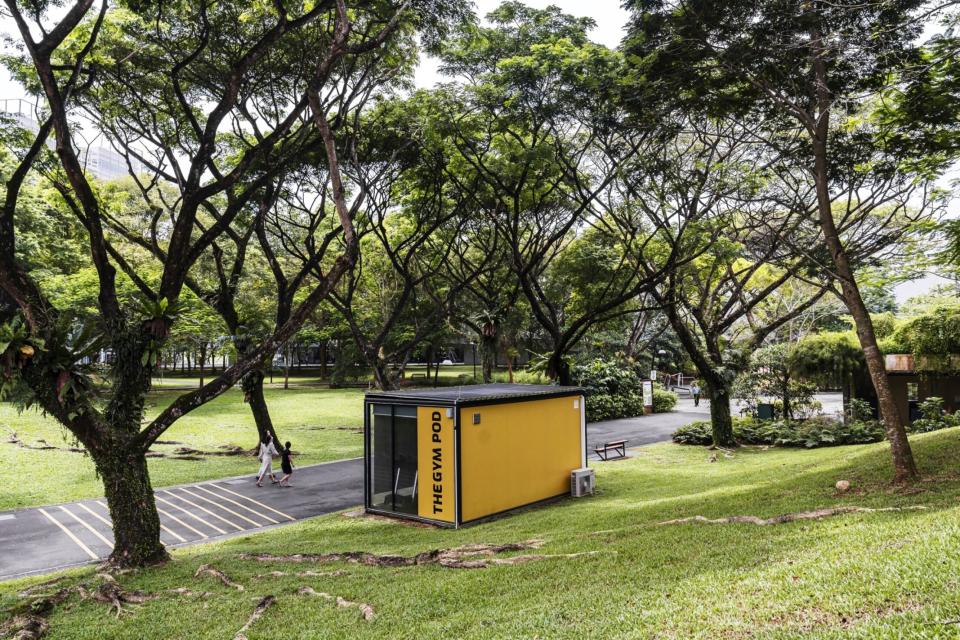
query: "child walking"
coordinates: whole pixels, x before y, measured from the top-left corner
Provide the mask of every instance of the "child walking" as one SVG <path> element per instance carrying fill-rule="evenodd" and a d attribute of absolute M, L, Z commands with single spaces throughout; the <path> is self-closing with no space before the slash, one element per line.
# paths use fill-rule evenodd
<path fill-rule="evenodd" d="M 291 461 L 292 455 L 291 448 L 291 444 L 288 440 L 280 453 L 281 457 L 281 468 L 284 475 L 282 477 L 279 484 L 282 487 L 289 487 L 293 486 L 289 483 L 293 470 L 293 466 Z"/>

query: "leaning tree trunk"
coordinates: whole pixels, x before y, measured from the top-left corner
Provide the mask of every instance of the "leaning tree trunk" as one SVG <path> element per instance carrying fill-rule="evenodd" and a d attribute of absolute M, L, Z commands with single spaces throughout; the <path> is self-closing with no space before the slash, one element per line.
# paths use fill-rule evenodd
<path fill-rule="evenodd" d="M 103 481 L 107 503 L 112 520 L 114 537 L 114 547 L 110 557 L 111 564 L 120 567 L 135 567 L 167 560 L 168 555 L 160 539 L 160 522 L 150 481 L 146 458 L 143 451 L 134 446 L 126 447 L 116 446 L 90 451 L 97 470 Z"/>
<path fill-rule="evenodd" d="M 879 349 L 871 317 L 862 297 L 833 217 L 832 203 L 829 192 L 828 141 L 832 100 L 829 90 L 824 48 L 821 35 L 815 27 L 811 32 L 812 65 L 817 94 L 817 106 L 819 114 L 811 140 L 814 159 L 814 174 L 820 226 L 832 258 L 841 287 L 842 299 L 853 317 L 857 334 L 877 396 L 879 409 L 890 445 L 894 469 L 894 482 L 903 482 L 915 479 L 919 474 L 913 457 L 906 430 L 895 402 L 886 372 L 884 358 Z"/>
<path fill-rule="evenodd" d="M 269 411 L 264 392 L 264 383 L 265 373 L 261 367 L 248 373 L 243 379 L 242 386 L 245 393 L 245 399 L 249 404 L 253 415 L 260 440 L 268 433 L 272 436 L 275 442 L 281 442 L 275 430 Z"/>

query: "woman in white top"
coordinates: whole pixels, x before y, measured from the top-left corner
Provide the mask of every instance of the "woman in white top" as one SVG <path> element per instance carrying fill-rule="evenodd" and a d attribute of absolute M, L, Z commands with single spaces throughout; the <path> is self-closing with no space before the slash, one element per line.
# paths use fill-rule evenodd
<path fill-rule="evenodd" d="M 272 457 L 279 454 L 273 442 L 271 434 L 267 433 L 259 444 L 257 455 L 261 462 L 261 466 L 257 478 L 257 486 L 262 487 L 263 476 L 268 474 L 273 484 L 278 482 L 272 471 Z"/>

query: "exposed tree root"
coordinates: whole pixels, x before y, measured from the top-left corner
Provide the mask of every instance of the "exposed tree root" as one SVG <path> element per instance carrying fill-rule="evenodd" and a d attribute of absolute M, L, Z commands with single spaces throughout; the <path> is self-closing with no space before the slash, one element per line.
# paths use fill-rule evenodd
<path fill-rule="evenodd" d="M 108 605 L 115 612 L 117 617 L 126 612 L 125 604 L 142 604 L 159 596 L 138 590 L 127 591 L 121 587 L 112 578 L 89 592 L 82 586 L 78 586 L 78 591 L 83 599 L 91 599 L 97 602 Z"/>
<path fill-rule="evenodd" d="M 413 556 L 383 555 L 357 551 L 322 554 L 297 554 L 280 556 L 266 553 L 256 554 L 240 554 L 240 559 L 264 562 L 324 563 L 345 562 L 381 567 L 400 567 L 436 564 L 446 568 L 467 569 L 484 568 L 495 565 L 513 565 L 554 558 L 570 558 L 597 553 L 593 552 L 569 554 L 532 554 L 503 558 L 492 557 L 507 552 L 537 549 L 543 545 L 543 540 L 530 540 L 525 542 L 501 544 L 470 544 L 448 549 L 440 549 L 424 552 Z M 277 576 L 290 575 L 283 572 L 273 572 Z M 296 574 L 301 577 L 307 574 Z"/>
<path fill-rule="evenodd" d="M 349 575 L 349 572 L 344 570 L 338 570 L 334 571 L 326 572 L 304 571 L 295 573 L 291 573 L 280 571 L 273 571 L 267 574 L 259 574 L 254 577 L 258 579 L 285 577 L 291 576 L 302 577 L 339 577 Z"/>
<path fill-rule="evenodd" d="M 172 453 L 159 451 L 148 451 L 145 455 L 150 458 L 160 458 L 177 460 L 200 461 L 207 457 L 216 457 L 253 455 L 250 451 L 244 449 L 237 445 L 223 445 L 214 450 L 200 450 L 184 446 L 178 446 Z M 184 444 L 176 441 L 165 441 L 164 444 Z"/>
<path fill-rule="evenodd" d="M 63 577 L 60 577 L 38 583 L 18 592 L 18 596 L 22 598 L 34 596 L 50 587 L 51 587 L 60 583 L 65 579 Z"/>
<path fill-rule="evenodd" d="M 137 590 L 129 591 L 122 588 L 110 574 L 98 573 L 97 577 L 103 581 L 92 589 L 89 582 L 83 583 L 69 587 L 62 587 L 51 593 L 39 593 L 40 589 L 53 586 L 61 582 L 61 578 L 42 583 L 21 591 L 19 596 L 33 599 L 20 608 L 20 612 L 4 623 L 0 623 L 0 637 L 16 640 L 38 640 L 50 629 L 47 617 L 51 615 L 56 607 L 66 601 L 75 593 L 85 600 L 92 600 L 109 606 L 119 616 L 129 610 L 123 606 L 130 604 L 141 604 L 158 596 Z"/>
<path fill-rule="evenodd" d="M 54 608 L 68 599 L 74 589 L 66 588 L 61 588 L 51 594 L 36 594 L 36 599 L 31 602 L 28 607 L 29 613 L 39 616 L 48 616 L 53 612 Z"/>
<path fill-rule="evenodd" d="M 199 450 L 184 446 L 178 447 L 174 450 L 174 454 L 179 455 L 221 456 L 239 456 L 246 455 L 247 451 L 237 445 L 222 445 L 215 450 Z"/>
<path fill-rule="evenodd" d="M 748 523 L 763 526 L 772 525 L 804 520 L 814 520 L 826 517 L 851 513 L 898 512 L 908 510 L 922 510 L 927 507 L 920 505 L 915 506 L 880 508 L 869 508 L 853 506 L 846 506 L 785 514 L 765 519 L 748 515 L 738 515 L 715 519 L 710 519 L 700 515 L 665 521 L 656 524 L 660 525 L 669 525 L 696 522 L 710 524 Z"/>
<path fill-rule="evenodd" d="M 243 586 L 233 581 L 225 574 L 221 571 L 207 564 L 203 564 L 195 571 L 195 577 L 198 577 L 203 574 L 208 574 L 218 579 L 223 584 L 228 587 L 234 588 L 238 591 L 245 591 Z"/>
<path fill-rule="evenodd" d="M 5 442 L 23 449 L 40 451 L 53 450 L 75 453 L 85 453 L 85 449 L 74 447 L 63 447 L 52 445 L 43 439 L 38 439 L 37 444 L 31 445 L 21 440 L 15 431 L 10 430 L 10 434 Z"/>
<path fill-rule="evenodd" d="M 234 637 L 234 640 L 247 640 L 245 633 L 263 614 L 266 610 L 276 602 L 275 597 L 271 595 L 267 595 L 260 599 L 247 621 Z"/>
<path fill-rule="evenodd" d="M 485 544 L 472 544 L 449 549 L 440 549 L 423 552 L 414 556 L 380 555 L 367 552 L 355 551 L 324 554 L 298 554 L 283 556 L 278 556 L 271 554 L 240 554 L 241 559 L 265 562 L 309 562 L 320 563 L 345 562 L 382 567 L 397 567 L 436 564 L 450 568 L 478 568 L 477 561 L 468 559 L 480 556 L 489 556 L 505 552 L 535 549 L 541 547 L 544 542 L 536 539 L 524 542 L 497 545 Z"/>
<path fill-rule="evenodd" d="M 49 622 L 43 617 L 29 614 L 27 615 L 18 615 L 5 622 L 0 625 L 0 637 L 8 637 L 14 640 L 38 640 L 46 633 L 49 628 Z"/>
<path fill-rule="evenodd" d="M 188 588 L 184 587 L 180 587 L 173 589 L 169 589 L 168 592 L 177 595 L 188 597 L 194 597 L 205 598 L 213 596 L 214 594 L 210 592 L 197 592 L 193 591 Z"/>
<path fill-rule="evenodd" d="M 298 594 L 314 596 L 322 598 L 328 601 L 336 602 L 337 606 L 343 608 L 355 607 L 359 609 L 362 617 L 368 622 L 373 620 L 375 616 L 375 612 L 372 606 L 364 603 L 360 603 L 347 600 L 339 596 L 335 596 L 322 592 L 317 592 L 309 586 L 305 586 L 298 589 Z"/>

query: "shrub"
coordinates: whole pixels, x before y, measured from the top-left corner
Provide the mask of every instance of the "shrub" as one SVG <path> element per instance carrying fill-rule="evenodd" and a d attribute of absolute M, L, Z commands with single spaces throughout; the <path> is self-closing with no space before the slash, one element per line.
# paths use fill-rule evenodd
<path fill-rule="evenodd" d="M 571 372 L 574 383 L 584 388 L 587 394 L 586 405 L 587 420 L 592 422 L 596 421 L 643 415 L 644 410 L 643 397 L 643 375 L 634 361 L 626 358 L 603 359 L 598 358 L 584 364 L 576 365 Z M 653 392 L 653 409 L 656 413 L 672 411 L 677 402 L 677 395 L 655 386 Z"/>
<path fill-rule="evenodd" d="M 943 399 L 936 396 L 931 396 L 920 402 L 919 407 L 922 417 L 914 421 L 909 426 L 909 431 L 917 433 L 922 433 L 929 432 L 960 425 L 960 417 L 956 414 L 945 414 L 943 408 Z"/>
<path fill-rule="evenodd" d="M 710 421 L 702 420 L 693 422 L 678 429 L 672 434 L 673 441 L 679 444 L 698 445 L 709 445 L 713 443 L 712 434 L 712 426 Z"/>
<path fill-rule="evenodd" d="M 522 369 L 513 371 L 513 382 L 519 384 L 537 384 L 544 385 L 551 384 L 551 381 L 544 372 Z M 504 383 L 509 382 L 509 373 L 500 371 L 493 374 L 493 382 Z"/>
<path fill-rule="evenodd" d="M 873 420 L 874 411 L 872 406 L 868 401 L 858 398 L 851 398 L 848 405 L 848 414 L 851 420 L 855 422 L 863 422 Z"/>
<path fill-rule="evenodd" d="M 664 413 L 672 411 L 675 407 L 678 401 L 677 394 L 655 386 L 653 390 L 653 409 L 654 413 Z"/>
<path fill-rule="evenodd" d="M 761 422 L 747 419 L 734 419 L 734 435 L 737 441 L 743 444 L 752 444 L 810 448 L 854 444 L 863 444 L 881 441 L 884 437 L 883 425 L 876 421 L 855 422 L 848 425 L 833 419 L 822 416 L 803 421 L 785 421 L 781 420 Z M 674 431 L 673 441 L 681 444 L 712 445 L 712 430 L 710 421 L 698 421 Z"/>

